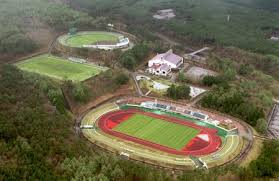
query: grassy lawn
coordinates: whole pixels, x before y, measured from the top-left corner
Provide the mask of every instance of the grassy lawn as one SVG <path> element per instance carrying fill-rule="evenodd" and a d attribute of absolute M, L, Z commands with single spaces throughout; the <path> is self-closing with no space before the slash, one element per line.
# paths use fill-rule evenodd
<path fill-rule="evenodd" d="M 186 126 L 173 123 L 159 119 L 144 115 L 140 114 L 135 114 L 127 120 L 117 126 L 112 130 L 119 132 L 138 138 L 146 140 L 155 143 L 171 148 L 178 150 L 180 150 L 192 139 L 199 133 L 199 130 Z"/>
<path fill-rule="evenodd" d="M 97 43 L 95 42 L 104 41 L 109 41 L 116 42 L 118 41 L 118 37 L 117 35 L 103 32 L 88 32 L 86 33 L 81 33 L 73 36 L 69 36 L 66 40 L 66 44 L 73 47 L 79 47 L 83 45 L 89 45 Z"/>
<path fill-rule="evenodd" d="M 106 70 L 99 67 L 93 65 L 83 64 L 68 61 L 68 60 L 61 58 L 53 56 L 50 56 L 45 54 L 45 55 L 38 56 L 18 63 L 17 62 L 16 66 L 25 71 L 32 72 L 51 77 L 56 79 L 63 80 L 82 81 L 87 79 L 98 74 L 103 70 Z"/>
<path fill-rule="evenodd" d="M 164 96 L 166 94 L 167 90 L 168 89 L 164 89 L 160 90 L 154 88 L 154 81 L 158 83 L 160 83 L 167 86 L 171 86 L 172 84 L 173 83 L 168 80 L 155 78 L 152 77 L 152 80 L 147 80 L 143 79 L 139 81 L 139 86 L 140 84 L 141 89 L 145 89 L 150 90 L 155 93 L 161 96 Z M 174 85 L 179 85 L 177 84 L 176 84 Z"/>

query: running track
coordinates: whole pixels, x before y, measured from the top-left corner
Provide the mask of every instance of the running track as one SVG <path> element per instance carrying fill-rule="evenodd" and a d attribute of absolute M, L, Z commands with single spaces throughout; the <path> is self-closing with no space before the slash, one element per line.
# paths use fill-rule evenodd
<path fill-rule="evenodd" d="M 197 124 L 180 119 L 168 116 L 163 115 L 159 115 L 152 113 L 136 109 L 130 109 L 128 110 L 123 110 L 113 111 L 106 114 L 102 116 L 98 121 L 98 125 L 101 129 L 101 130 L 110 135 L 129 141 L 144 145 L 151 148 L 155 149 L 172 154 L 179 155 L 195 155 L 193 156 L 206 155 L 212 153 L 218 150 L 221 145 L 221 139 L 217 134 L 217 130 L 196 125 Z M 137 113 L 142 114 L 156 118 L 190 127 L 200 130 L 200 134 L 206 134 L 209 138 L 208 142 L 203 140 L 199 137 L 196 137 L 189 142 L 185 146 L 182 150 L 178 150 L 171 148 L 158 144 L 145 140 L 128 135 L 118 132 L 114 131 L 112 128 L 123 121 L 127 120 L 130 116 Z"/>

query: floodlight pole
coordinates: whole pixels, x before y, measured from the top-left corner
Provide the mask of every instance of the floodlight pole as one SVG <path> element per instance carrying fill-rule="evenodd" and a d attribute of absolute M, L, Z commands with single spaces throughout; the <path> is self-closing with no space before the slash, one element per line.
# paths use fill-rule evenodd
<path fill-rule="evenodd" d="M 230 15 L 228 15 L 227 18 L 227 22 L 230 22 Z"/>

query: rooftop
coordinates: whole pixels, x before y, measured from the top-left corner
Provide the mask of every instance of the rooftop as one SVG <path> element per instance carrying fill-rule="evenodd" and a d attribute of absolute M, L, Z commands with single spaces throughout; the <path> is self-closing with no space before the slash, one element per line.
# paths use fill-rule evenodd
<path fill-rule="evenodd" d="M 166 71 L 166 72 L 170 70 L 172 68 L 170 66 L 166 64 L 162 64 L 160 67 L 160 68 L 162 71 Z"/>
<path fill-rule="evenodd" d="M 181 61 L 182 57 L 178 56 L 179 55 L 174 54 L 172 49 L 171 49 L 165 53 L 159 54 L 158 54 L 152 59 L 162 59 L 168 62 L 176 65 L 177 64 Z"/>

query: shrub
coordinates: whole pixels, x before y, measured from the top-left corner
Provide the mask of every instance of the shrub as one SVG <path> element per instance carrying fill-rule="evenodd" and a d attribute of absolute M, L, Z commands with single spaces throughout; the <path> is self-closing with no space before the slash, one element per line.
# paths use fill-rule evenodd
<path fill-rule="evenodd" d="M 129 77 L 124 73 L 120 73 L 120 74 L 116 76 L 115 80 L 117 84 L 122 85 L 126 84 L 129 80 Z"/>
<path fill-rule="evenodd" d="M 166 95 L 171 98 L 176 100 L 179 99 L 187 99 L 191 96 L 189 96 L 190 92 L 190 87 L 186 85 L 181 85 L 177 86 L 173 84 L 168 88 Z"/>
<path fill-rule="evenodd" d="M 76 101 L 84 103 L 88 101 L 90 97 L 90 93 L 88 88 L 84 85 L 81 83 L 77 83 L 79 84 L 75 84 L 72 91 L 73 96 Z"/>

